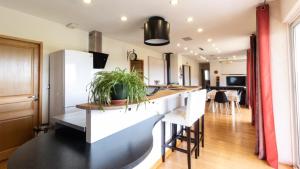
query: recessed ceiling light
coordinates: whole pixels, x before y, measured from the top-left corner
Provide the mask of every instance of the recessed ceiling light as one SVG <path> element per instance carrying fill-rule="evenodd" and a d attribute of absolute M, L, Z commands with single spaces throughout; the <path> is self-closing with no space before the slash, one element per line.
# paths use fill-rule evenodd
<path fill-rule="evenodd" d="M 191 55 L 193 52 L 193 50 L 190 50 Z"/>
<path fill-rule="evenodd" d="M 180 43 L 177 43 L 177 47 L 180 47 L 181 46 Z"/>
<path fill-rule="evenodd" d="M 214 47 L 217 45 L 213 44 L 211 45 Z"/>
<path fill-rule="evenodd" d="M 188 48 L 186 47 L 184 47 L 184 50 L 188 50 Z"/>
<path fill-rule="evenodd" d="M 171 0 L 170 3 L 171 5 L 176 6 L 178 4 L 178 0 Z"/>
<path fill-rule="evenodd" d="M 199 33 L 204 31 L 203 30 L 202 28 L 198 28 L 197 30 Z"/>
<path fill-rule="evenodd" d="M 220 57 L 217 57 L 217 59 L 220 59 Z"/>
<path fill-rule="evenodd" d="M 127 22 L 127 17 L 125 16 L 121 16 L 121 21 L 125 22 L 126 20 Z"/>
<path fill-rule="evenodd" d="M 188 24 L 189 23 L 193 22 L 193 17 L 188 17 L 187 20 Z"/>
<path fill-rule="evenodd" d="M 234 58 L 236 58 L 235 54 L 233 57 Z"/>
<path fill-rule="evenodd" d="M 83 0 L 84 3 L 89 4 L 93 1 L 91 0 Z"/>
<path fill-rule="evenodd" d="M 212 42 L 212 39 L 210 38 L 207 39 L 208 42 Z"/>
<path fill-rule="evenodd" d="M 218 51 L 219 51 L 219 48 L 214 48 Z"/>
<path fill-rule="evenodd" d="M 199 55 L 197 54 L 199 53 L 194 53 L 195 56 Z"/>

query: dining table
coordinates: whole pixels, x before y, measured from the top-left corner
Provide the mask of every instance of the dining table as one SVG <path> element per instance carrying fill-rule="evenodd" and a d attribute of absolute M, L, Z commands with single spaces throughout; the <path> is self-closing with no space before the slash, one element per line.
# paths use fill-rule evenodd
<path fill-rule="evenodd" d="M 207 93 L 207 100 L 210 100 L 211 104 L 210 102 L 210 107 L 211 107 L 213 114 L 216 111 L 214 99 L 215 99 L 215 94 L 216 96 L 217 91 L 224 91 L 225 95 L 226 93 L 227 98 L 230 103 L 230 106 L 231 114 L 234 118 L 236 114 L 235 105 L 239 105 L 235 103 L 239 102 L 239 98 L 238 91 L 236 90 L 212 90 Z"/>

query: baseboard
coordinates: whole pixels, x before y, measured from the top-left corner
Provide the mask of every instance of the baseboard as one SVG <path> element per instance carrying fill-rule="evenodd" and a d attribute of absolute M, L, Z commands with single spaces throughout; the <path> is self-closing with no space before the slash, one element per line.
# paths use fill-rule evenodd
<path fill-rule="evenodd" d="M 280 163 L 279 166 L 280 169 L 293 169 L 293 166 L 292 165 Z"/>
<path fill-rule="evenodd" d="M 157 161 L 151 168 L 152 169 L 156 169 L 163 163 L 161 158 L 158 160 Z M 172 154 L 172 150 L 168 148 L 165 153 L 166 159 Z M 177 141 L 176 144 L 177 148 L 178 147 L 181 145 L 181 141 Z"/>

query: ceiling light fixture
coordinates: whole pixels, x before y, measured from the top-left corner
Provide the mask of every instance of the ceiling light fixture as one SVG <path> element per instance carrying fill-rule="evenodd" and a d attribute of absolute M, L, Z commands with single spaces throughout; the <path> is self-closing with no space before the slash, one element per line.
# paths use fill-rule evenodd
<path fill-rule="evenodd" d="M 121 21 L 125 22 L 125 20 L 126 22 L 128 18 L 125 16 L 121 16 Z"/>
<path fill-rule="evenodd" d="M 177 43 L 177 47 L 180 47 L 181 46 L 180 43 Z"/>
<path fill-rule="evenodd" d="M 155 46 L 161 46 L 166 45 L 170 43 L 169 32 L 170 34 L 170 25 L 164 18 L 157 16 L 152 16 L 154 17 L 150 17 L 148 21 L 144 23 L 144 42 L 146 45 Z"/>
<path fill-rule="evenodd" d="M 217 59 L 220 59 L 220 57 L 217 57 Z"/>
<path fill-rule="evenodd" d="M 193 54 L 193 50 L 190 50 L 190 53 Z"/>
<path fill-rule="evenodd" d="M 198 28 L 197 30 L 199 33 L 203 32 L 203 29 L 202 28 Z"/>
<path fill-rule="evenodd" d="M 188 24 L 189 23 L 193 22 L 193 17 L 188 17 L 187 20 Z"/>
<path fill-rule="evenodd" d="M 184 50 L 188 50 L 188 48 L 186 47 L 184 47 Z"/>
<path fill-rule="evenodd" d="M 217 45 L 213 44 L 211 45 L 214 47 Z"/>
<path fill-rule="evenodd" d="M 170 3 L 171 5 L 176 6 L 178 4 L 178 0 L 171 0 Z"/>
<path fill-rule="evenodd" d="M 197 54 L 199 53 L 194 53 L 195 56 L 199 55 Z"/>
<path fill-rule="evenodd" d="M 93 1 L 91 0 L 83 0 L 84 3 L 89 4 Z"/>
<path fill-rule="evenodd" d="M 207 39 L 208 42 L 212 42 L 212 39 L 210 38 Z"/>

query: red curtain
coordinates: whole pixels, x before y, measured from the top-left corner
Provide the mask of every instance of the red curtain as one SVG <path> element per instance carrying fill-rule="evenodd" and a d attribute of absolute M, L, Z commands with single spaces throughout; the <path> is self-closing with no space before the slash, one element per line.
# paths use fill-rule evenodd
<path fill-rule="evenodd" d="M 270 53 L 270 40 L 269 9 L 269 5 L 265 4 L 257 7 L 256 11 L 257 25 L 257 41 L 258 53 L 259 65 L 258 63 L 259 69 L 260 92 L 261 108 L 262 114 L 264 135 L 265 143 L 266 155 L 266 159 L 270 166 L 277 169 L 278 167 L 278 157 L 276 139 L 274 123 L 272 92 L 271 69 L 270 62 L 271 64 Z"/>

